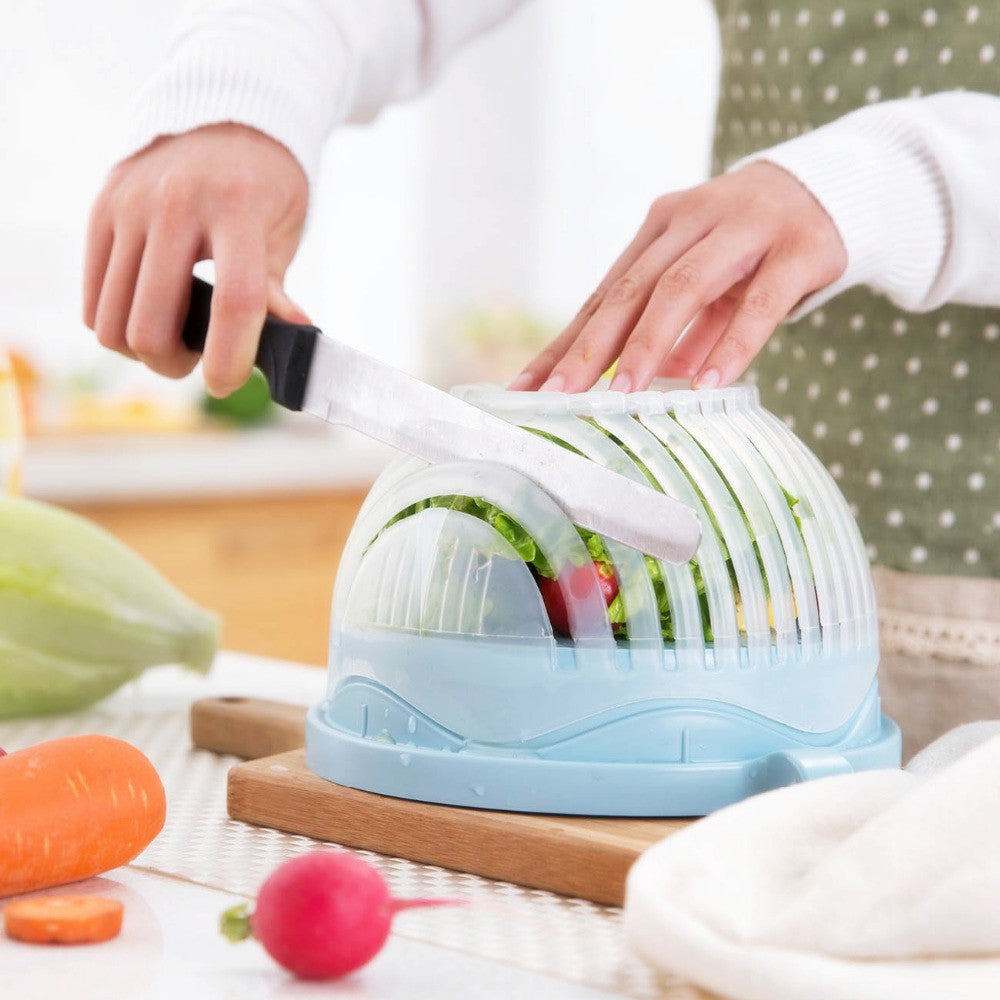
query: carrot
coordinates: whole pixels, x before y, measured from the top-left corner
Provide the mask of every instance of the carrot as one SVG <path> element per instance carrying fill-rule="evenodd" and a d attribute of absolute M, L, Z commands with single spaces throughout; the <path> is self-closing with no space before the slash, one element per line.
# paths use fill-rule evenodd
<path fill-rule="evenodd" d="M 165 819 L 165 795 L 160 779 L 148 758 L 128 743 L 102 735 L 83 735 L 53 740 L 0 757 L 0 898 L 88 878 L 124 864 L 135 858 L 161 830 Z"/>
<path fill-rule="evenodd" d="M 124 907 L 119 900 L 95 896 L 49 896 L 19 900 L 8 904 L 3 911 L 5 932 L 9 937 L 23 942 L 72 944 L 101 942 L 116 937 L 121 929 Z"/>

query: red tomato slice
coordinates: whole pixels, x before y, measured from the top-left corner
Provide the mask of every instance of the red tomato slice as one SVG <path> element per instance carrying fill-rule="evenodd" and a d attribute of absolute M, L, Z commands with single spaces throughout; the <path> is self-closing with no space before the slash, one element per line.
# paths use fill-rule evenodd
<path fill-rule="evenodd" d="M 565 636 L 570 636 L 569 616 L 567 607 L 559 580 L 546 577 L 538 577 L 539 589 L 554 631 Z M 587 598 L 593 587 L 593 578 L 588 566 L 570 568 L 564 575 L 566 586 L 573 598 L 580 599 Z M 597 572 L 598 581 L 606 606 L 610 605 L 619 592 L 617 580 L 612 570 L 606 564 L 592 563 Z"/>

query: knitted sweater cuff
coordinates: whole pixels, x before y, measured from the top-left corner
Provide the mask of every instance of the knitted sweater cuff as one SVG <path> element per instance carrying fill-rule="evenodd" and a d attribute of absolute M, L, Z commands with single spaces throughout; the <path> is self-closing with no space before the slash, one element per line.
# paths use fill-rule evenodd
<path fill-rule="evenodd" d="M 819 129 L 741 160 L 732 169 L 757 160 L 772 162 L 796 177 L 816 198 L 833 220 L 847 251 L 848 265 L 839 279 L 804 299 L 789 318 L 796 319 L 848 288 L 866 284 L 904 308 L 916 310 L 931 308 L 930 298 L 947 253 L 951 226 L 947 187 L 919 128 L 897 106 L 913 102 L 901 101 L 864 108 Z"/>
<path fill-rule="evenodd" d="M 232 122 L 255 128 L 286 146 L 303 168 L 312 190 L 317 177 L 323 146 L 333 127 L 347 117 L 356 75 L 349 39 L 331 17 L 324 24 L 293 16 L 294 5 L 288 4 L 271 12 L 255 11 L 252 5 L 227 18 L 213 17 L 210 10 L 192 13 L 172 40 L 169 54 L 137 96 L 135 116 L 125 155 L 143 148 L 159 136 L 177 134 L 210 124 Z M 314 35 L 323 28 L 323 46 L 317 46 Z"/>
<path fill-rule="evenodd" d="M 141 98 L 139 112 L 127 147 L 133 151 L 141 150 L 159 136 L 179 134 L 203 126 L 221 123 L 236 123 L 254 128 L 278 141 L 292 153 L 305 173 L 312 191 L 318 173 L 324 133 L 314 120 L 308 106 L 297 100 L 295 94 L 236 64 L 225 65 L 214 60 L 201 64 L 187 64 L 165 74 L 152 83 Z"/>

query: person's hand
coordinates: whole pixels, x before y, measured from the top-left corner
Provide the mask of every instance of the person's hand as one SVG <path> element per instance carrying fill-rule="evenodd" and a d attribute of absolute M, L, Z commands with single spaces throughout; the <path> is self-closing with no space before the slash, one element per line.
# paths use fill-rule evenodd
<path fill-rule="evenodd" d="M 301 166 L 285 147 L 257 130 L 234 124 L 218 124 L 157 140 L 113 169 L 92 210 L 87 241 L 84 281 L 84 320 L 104 346 L 138 359 L 163 376 L 180 377 L 191 371 L 199 358 L 184 347 L 179 335 L 189 301 L 193 264 L 202 259 L 214 259 L 216 282 L 203 360 L 204 384 L 210 393 L 220 397 L 240 387 L 251 373 L 259 333 L 267 311 L 292 322 L 308 322 L 306 315 L 283 293 L 283 277 L 300 241 L 308 200 L 308 183 Z"/>
<path fill-rule="evenodd" d="M 617 358 L 611 389 L 626 391 L 644 390 L 657 375 L 691 380 L 695 387 L 727 386 L 740 376 L 779 324 L 805 296 L 835 281 L 847 267 L 846 249 L 830 216 L 801 183 L 783 169 L 766 162 L 756 162 L 688 190 L 657 198 L 640 230 L 566 329 L 508 386 L 515 390 L 583 391 L 592 386 Z"/>

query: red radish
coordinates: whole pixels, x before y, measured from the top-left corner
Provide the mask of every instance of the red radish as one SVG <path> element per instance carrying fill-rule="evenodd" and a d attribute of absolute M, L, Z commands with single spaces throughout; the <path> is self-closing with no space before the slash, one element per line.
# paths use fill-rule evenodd
<path fill-rule="evenodd" d="M 547 577 L 539 576 L 537 582 L 554 631 L 566 636 L 570 635 L 569 618 L 567 607 L 559 580 Z M 593 589 L 593 579 L 588 566 L 579 566 L 564 572 L 570 594 L 577 598 L 585 598 Z M 593 563 L 606 605 L 610 606 L 619 591 L 617 580 L 610 566 L 599 562 Z"/>
<path fill-rule="evenodd" d="M 307 853 L 281 865 L 263 882 L 253 913 L 245 903 L 223 913 L 222 932 L 233 941 L 243 940 L 252 934 L 278 963 L 302 979 L 327 979 L 341 976 L 364 965 L 376 955 L 386 941 L 394 915 L 404 909 L 427 906 L 457 904 L 456 900 L 394 899 L 379 872 L 367 862 L 349 853 L 323 850 Z"/>

